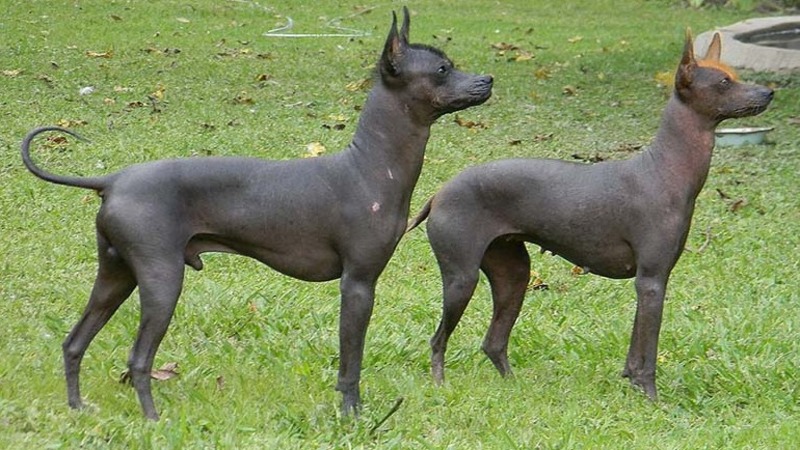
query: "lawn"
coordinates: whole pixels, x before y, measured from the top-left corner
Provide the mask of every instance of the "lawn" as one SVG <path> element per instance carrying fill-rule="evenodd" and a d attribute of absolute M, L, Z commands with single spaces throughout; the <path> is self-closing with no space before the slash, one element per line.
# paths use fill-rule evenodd
<path fill-rule="evenodd" d="M 67 407 L 60 344 L 82 312 L 97 268 L 93 219 L 100 201 L 92 192 L 44 183 L 27 172 L 19 158 L 19 142 L 31 127 L 54 124 L 71 127 L 93 142 L 56 145 L 39 139 L 32 153 L 42 166 L 62 174 L 99 175 L 139 162 L 175 156 L 242 155 L 276 159 L 307 157 L 311 151 L 336 152 L 350 142 L 393 11 L 408 5 L 412 12 L 411 40 L 442 48 L 463 70 L 495 76 L 494 96 L 485 105 L 441 118 L 433 128 L 424 167 L 411 204 L 414 212 L 449 178 L 474 163 L 515 156 L 594 160 L 627 158 L 648 143 L 656 130 L 688 26 L 697 33 L 765 13 L 733 8 L 690 9 L 673 0 L 530 1 L 432 0 L 370 4 L 331 1 L 270 3 L 244 0 L 181 2 L 12 0 L 0 22 L 0 245 L 0 353 L 0 448 L 658 448 L 798 448 L 800 411 L 800 316 L 798 312 L 800 276 L 800 75 L 741 73 L 743 79 L 775 87 L 775 99 L 765 114 L 726 125 L 774 126 L 769 145 L 716 149 L 706 187 L 699 197 L 686 251 L 671 276 L 659 349 L 658 402 L 651 402 L 621 378 L 635 307 L 633 282 L 575 275 L 569 262 L 532 250 L 532 269 L 550 288 L 530 291 L 509 345 L 515 377 L 503 380 L 479 349 L 491 312 L 488 284 L 482 281 L 448 348 L 446 384 L 437 388 L 430 379 L 428 341 L 439 321 L 441 281 L 424 233 L 418 229 L 404 237 L 379 282 L 362 375 L 363 412 L 358 422 L 339 417 L 340 396 L 334 389 L 338 364 L 338 282 L 308 283 L 293 280 L 244 257 L 206 254 L 204 271 L 189 271 L 175 317 L 156 357 L 156 367 L 177 362 L 178 377 L 154 382 L 154 397 L 163 419 L 155 424 L 143 418 L 133 389 L 119 382 L 138 326 L 139 304 L 134 295 L 94 340 L 83 362 L 82 390 L 89 408 L 76 412 Z M 291 17 L 298 38 L 264 36 L 265 32 L 286 24 Z M 384 424 L 371 430 L 401 396 L 405 402 Z M 349 30 L 327 27 L 332 20 Z"/>

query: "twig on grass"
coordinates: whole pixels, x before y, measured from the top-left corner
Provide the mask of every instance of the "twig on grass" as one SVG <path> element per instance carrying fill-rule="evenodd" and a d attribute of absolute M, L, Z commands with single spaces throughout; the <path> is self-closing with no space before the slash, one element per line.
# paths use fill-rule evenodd
<path fill-rule="evenodd" d="M 398 397 L 395 402 L 393 406 L 386 415 L 371 428 L 369 434 L 373 435 L 381 425 L 387 421 L 393 414 L 397 412 L 402 403 L 403 403 L 404 399 L 403 397 Z"/>
<path fill-rule="evenodd" d="M 711 226 L 709 225 L 703 233 L 705 240 L 697 250 L 692 249 L 687 246 L 684 247 L 686 251 L 692 253 L 696 253 L 698 254 L 703 252 L 708 246 L 713 238 L 713 234 L 711 232 Z"/>

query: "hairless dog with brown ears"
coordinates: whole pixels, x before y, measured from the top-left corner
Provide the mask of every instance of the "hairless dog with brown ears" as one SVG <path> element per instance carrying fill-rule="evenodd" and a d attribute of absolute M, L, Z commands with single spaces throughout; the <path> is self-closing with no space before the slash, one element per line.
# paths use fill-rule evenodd
<path fill-rule="evenodd" d="M 684 248 L 697 196 L 705 182 L 711 161 L 715 127 L 725 119 L 757 115 L 766 109 L 774 94 L 770 88 L 739 83 L 732 70 L 720 62 L 720 36 L 715 35 L 703 60 L 695 58 L 691 36 L 687 29 L 683 55 L 676 73 L 674 92 L 662 116 L 661 125 L 651 146 L 633 159 L 590 164 L 540 159 L 501 160 L 467 169 L 446 184 L 410 223 L 409 231 L 427 218 L 427 233 L 443 277 L 443 315 L 432 341 L 432 374 L 439 383 L 444 379 L 444 356 L 448 340 L 474 292 L 480 269 L 485 273 L 491 286 L 494 312 L 482 348 L 502 375 L 511 373 L 507 355 L 508 337 L 518 316 L 530 276 L 530 260 L 524 242 L 533 243 L 593 273 L 610 278 L 635 278 L 637 305 L 629 351 L 623 374 L 654 400 L 657 396 L 655 377 L 658 341 L 667 281 Z"/>

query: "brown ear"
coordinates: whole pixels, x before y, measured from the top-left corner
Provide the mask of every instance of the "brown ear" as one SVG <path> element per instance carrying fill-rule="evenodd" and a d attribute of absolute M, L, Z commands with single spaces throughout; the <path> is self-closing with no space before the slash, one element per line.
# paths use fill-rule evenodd
<path fill-rule="evenodd" d="M 713 36 L 712 40 L 705 55 L 703 59 L 708 61 L 719 62 L 721 53 L 721 37 L 719 32 L 715 32 Z"/>
<path fill-rule="evenodd" d="M 675 86 L 678 91 L 688 88 L 691 85 L 693 72 L 697 64 L 694 53 L 693 42 L 690 28 L 687 28 L 683 53 L 675 78 Z"/>
<path fill-rule="evenodd" d="M 397 60 L 401 57 L 404 47 L 406 43 L 397 29 L 397 18 L 394 10 L 392 13 L 392 25 L 386 40 L 384 48 L 379 64 L 381 73 L 385 75 L 395 76 L 398 72 Z M 408 31 L 407 15 L 405 16 L 403 25 L 406 35 Z"/>

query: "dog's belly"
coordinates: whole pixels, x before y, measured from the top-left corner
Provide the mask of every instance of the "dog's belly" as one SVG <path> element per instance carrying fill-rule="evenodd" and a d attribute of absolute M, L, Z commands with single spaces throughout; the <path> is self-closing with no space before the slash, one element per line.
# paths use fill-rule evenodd
<path fill-rule="evenodd" d="M 342 271 L 342 264 L 340 256 L 331 247 L 318 243 L 310 245 L 306 242 L 280 245 L 276 245 L 270 248 L 236 241 L 212 235 L 197 235 L 191 239 L 185 250 L 185 263 L 198 270 L 202 269 L 203 265 L 199 255 L 208 252 L 221 252 L 238 254 L 253 258 L 286 275 L 305 281 L 327 281 L 341 277 Z"/>
<path fill-rule="evenodd" d="M 567 244 L 538 239 L 530 239 L 530 241 L 540 245 L 542 249 L 553 253 L 582 268 L 586 272 L 593 273 L 607 278 L 618 279 L 630 278 L 636 275 L 636 260 L 632 249 L 625 241 L 611 242 L 606 242 L 594 240 L 585 240 Z"/>

